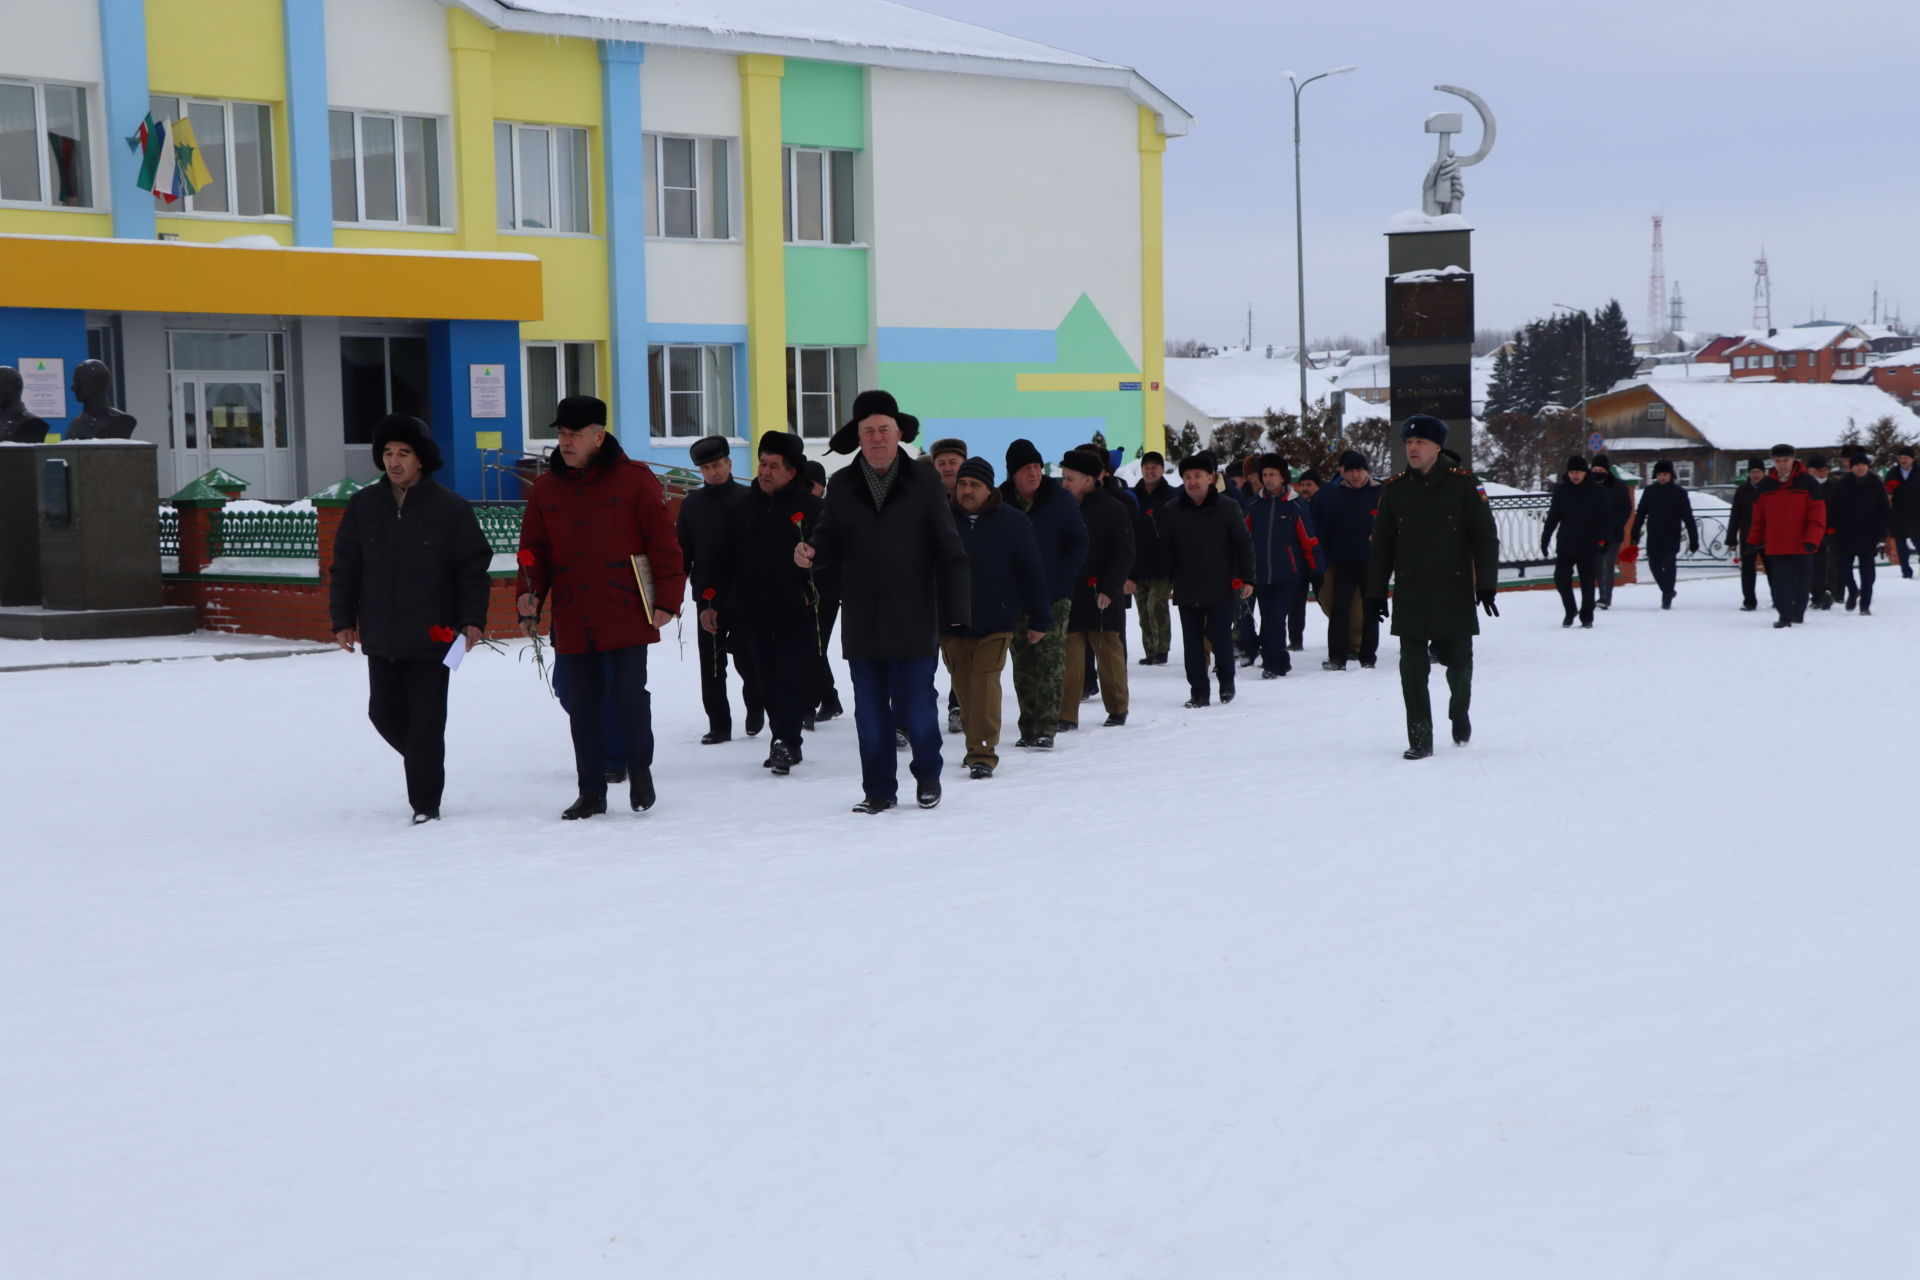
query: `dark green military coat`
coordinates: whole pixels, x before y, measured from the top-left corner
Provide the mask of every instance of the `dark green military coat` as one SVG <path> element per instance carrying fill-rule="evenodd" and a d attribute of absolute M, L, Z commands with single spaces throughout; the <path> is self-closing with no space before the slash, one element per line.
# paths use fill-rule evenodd
<path fill-rule="evenodd" d="M 1366 594 L 1370 600 L 1387 597 L 1390 577 L 1393 585 L 1392 635 L 1436 639 L 1476 635 L 1479 631 L 1475 594 L 1477 585 L 1493 586 L 1497 580 L 1499 539 L 1487 500 L 1476 474 L 1459 466 L 1459 455 L 1444 450 L 1427 476 L 1409 470 L 1393 477 L 1383 486 L 1375 520 Z"/>

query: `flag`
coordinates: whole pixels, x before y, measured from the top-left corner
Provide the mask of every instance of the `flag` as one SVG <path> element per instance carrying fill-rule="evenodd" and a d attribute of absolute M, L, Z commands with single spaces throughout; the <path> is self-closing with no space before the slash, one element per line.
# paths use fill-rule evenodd
<path fill-rule="evenodd" d="M 183 194 L 192 195 L 214 182 L 213 176 L 205 164 L 190 119 L 183 118 L 172 125 L 169 131 L 171 140 L 175 145 L 178 168 L 182 178 Z"/>
<path fill-rule="evenodd" d="M 151 182 L 147 189 L 170 205 L 178 198 L 179 193 L 176 189 L 178 180 L 177 160 L 178 148 L 167 135 L 172 132 L 173 122 L 163 122 L 160 127 L 154 171 Z"/>
<path fill-rule="evenodd" d="M 148 113 L 133 137 L 127 140 L 131 149 L 139 151 L 142 157 L 141 166 L 136 182 L 138 188 L 150 192 L 154 190 L 155 179 L 165 144 L 165 132 L 163 126 Z"/>

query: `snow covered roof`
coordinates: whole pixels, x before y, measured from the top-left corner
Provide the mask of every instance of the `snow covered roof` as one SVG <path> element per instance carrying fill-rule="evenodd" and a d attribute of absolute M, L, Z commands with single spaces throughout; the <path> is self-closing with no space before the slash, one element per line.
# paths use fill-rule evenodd
<path fill-rule="evenodd" d="M 1776 352 L 1813 351 L 1824 349 L 1839 340 L 1854 336 L 1852 327 L 1842 325 L 1832 325 L 1777 330 L 1770 337 L 1766 330 L 1755 330 L 1744 333 L 1735 349 L 1748 343 L 1758 344 Z"/>
<path fill-rule="evenodd" d="M 1813 383 L 1755 384 L 1750 381 L 1717 384 L 1661 382 L 1651 388 L 1678 415 L 1718 449 L 1745 451 L 1763 450 L 1781 441 L 1803 446 L 1835 445 L 1852 425 L 1863 431 L 1881 417 L 1892 417 L 1899 432 L 1909 437 L 1920 435 L 1920 418 L 1894 397 L 1874 386 Z"/>
<path fill-rule="evenodd" d="M 1659 382 L 1677 381 L 1699 383 L 1719 383 L 1728 381 L 1731 375 L 1729 364 L 1714 362 L 1700 363 L 1686 362 L 1656 365 L 1644 376 L 1644 380 Z"/>
<path fill-rule="evenodd" d="M 1874 360 L 1873 367 L 1900 367 L 1920 365 L 1920 346 L 1908 350 L 1886 354 Z"/>
<path fill-rule="evenodd" d="M 907 69 L 994 75 L 1116 87 L 1159 114 L 1162 132 L 1175 137 L 1189 132 L 1192 116 L 1133 69 L 883 0 L 450 0 L 492 27 L 503 30 L 642 43 L 729 53 L 761 53 Z"/>
<path fill-rule="evenodd" d="M 1258 419 L 1269 411 L 1298 412 L 1300 379 L 1299 366 L 1292 361 L 1266 358 L 1263 354 L 1241 351 L 1210 358 L 1167 358 L 1164 377 L 1169 390 L 1209 418 L 1217 420 Z M 1326 377 L 1310 368 L 1307 372 L 1307 395 L 1310 402 L 1325 400 L 1336 390 Z"/>

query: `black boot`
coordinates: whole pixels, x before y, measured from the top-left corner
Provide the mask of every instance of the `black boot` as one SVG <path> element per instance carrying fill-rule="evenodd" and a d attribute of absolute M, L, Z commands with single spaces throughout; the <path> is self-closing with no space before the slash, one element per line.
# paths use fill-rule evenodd
<path fill-rule="evenodd" d="M 939 805 L 941 798 L 941 785 L 937 777 L 920 781 L 916 789 L 916 798 L 918 806 L 923 809 L 931 809 Z"/>
<path fill-rule="evenodd" d="M 649 811 L 657 799 L 649 768 L 638 768 L 631 771 L 629 782 L 631 808 L 637 812 Z"/>
<path fill-rule="evenodd" d="M 1456 745 L 1465 745 L 1470 741 L 1472 729 L 1469 716 L 1463 715 L 1452 719 L 1452 727 L 1453 739 Z"/>
<path fill-rule="evenodd" d="M 863 814 L 878 814 L 886 811 L 895 806 L 895 801 L 874 797 L 864 797 L 862 801 L 852 807 L 852 812 Z"/>
<path fill-rule="evenodd" d="M 748 709 L 745 722 L 745 732 L 748 737 L 756 736 L 764 726 L 764 710 L 759 708 Z"/>
<path fill-rule="evenodd" d="M 562 812 L 561 817 L 565 820 L 577 820 L 607 813 L 605 797 L 595 797 L 579 796 L 575 802 Z"/>
<path fill-rule="evenodd" d="M 700 739 L 701 745 L 713 745 L 730 741 L 731 737 L 730 730 L 711 730 Z"/>
<path fill-rule="evenodd" d="M 798 753 L 786 743 L 776 740 L 772 745 L 768 765 L 775 776 L 785 776 L 789 774 L 792 766 L 798 762 Z"/>
<path fill-rule="evenodd" d="M 844 715 L 844 710 L 839 698 L 837 692 L 829 692 L 822 700 L 815 714 L 816 721 L 825 721 Z"/>

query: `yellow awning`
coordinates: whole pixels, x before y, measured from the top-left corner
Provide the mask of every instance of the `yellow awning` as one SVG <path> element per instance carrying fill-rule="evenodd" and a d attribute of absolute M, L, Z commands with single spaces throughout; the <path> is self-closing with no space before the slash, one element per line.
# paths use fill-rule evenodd
<path fill-rule="evenodd" d="M 543 318 L 541 262 L 530 255 L 249 247 L 176 242 L 0 235 L 0 306 L 135 312 L 527 321 Z"/>

